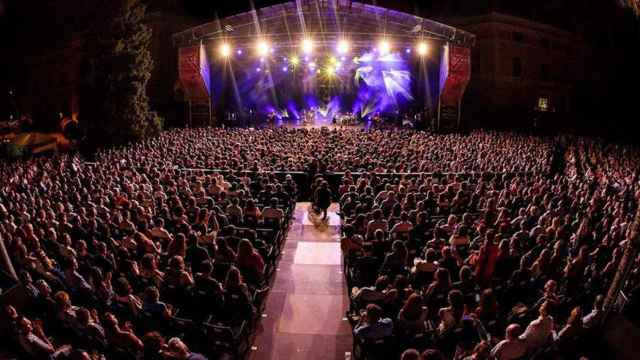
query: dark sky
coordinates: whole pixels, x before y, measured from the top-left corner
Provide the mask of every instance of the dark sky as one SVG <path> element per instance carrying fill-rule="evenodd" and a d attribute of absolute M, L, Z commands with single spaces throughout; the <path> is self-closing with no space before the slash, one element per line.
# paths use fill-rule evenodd
<path fill-rule="evenodd" d="M 605 41 L 628 41 L 630 36 L 640 39 L 638 21 L 634 21 L 629 11 L 622 9 L 618 4 L 618 0 L 365 0 L 361 1 L 417 14 L 424 17 L 437 19 L 449 16 L 462 16 L 485 13 L 492 9 L 559 26 L 568 30 L 586 33 L 590 38 L 606 37 Z M 100 3 L 114 0 L 0 0 L 0 35 L 6 48 L 24 45 L 25 42 L 37 40 L 49 44 L 64 39 L 69 34 L 84 28 L 99 16 Z M 221 18 L 251 9 L 251 0 L 147 0 L 151 9 L 162 8 L 184 13 L 199 21 L 207 21 L 217 17 Z M 284 2 L 282 0 L 252 0 L 257 8 Z"/>

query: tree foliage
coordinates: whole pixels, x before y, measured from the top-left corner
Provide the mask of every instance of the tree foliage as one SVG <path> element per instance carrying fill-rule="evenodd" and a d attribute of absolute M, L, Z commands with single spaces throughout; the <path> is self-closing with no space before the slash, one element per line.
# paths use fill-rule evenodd
<path fill-rule="evenodd" d="M 144 23 L 146 8 L 141 0 L 112 0 L 104 3 L 103 18 L 94 25 L 91 36 L 86 45 L 87 60 L 81 102 L 81 123 L 85 125 L 87 136 L 86 140 L 95 146 L 101 146 L 138 140 L 158 133 L 162 126 L 162 120 L 150 107 L 146 89 L 153 67 L 153 61 L 150 50 L 152 32 Z"/>

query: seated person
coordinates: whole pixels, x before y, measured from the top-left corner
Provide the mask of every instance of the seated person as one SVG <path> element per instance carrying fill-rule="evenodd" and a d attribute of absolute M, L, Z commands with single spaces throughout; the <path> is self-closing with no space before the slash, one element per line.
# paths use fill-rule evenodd
<path fill-rule="evenodd" d="M 539 309 L 539 317 L 532 321 L 527 327 L 524 333 L 519 338 L 524 341 L 529 351 L 535 351 L 548 344 L 553 339 L 554 325 L 554 319 L 548 314 L 548 309 L 550 305 L 548 302 L 544 302 Z"/>
<path fill-rule="evenodd" d="M 497 360 L 513 360 L 522 358 L 527 353 L 527 346 L 519 337 L 522 331 L 520 325 L 516 324 L 510 324 L 506 330 L 505 339 L 496 344 L 491 351 L 491 357 Z"/>
<path fill-rule="evenodd" d="M 169 306 L 163 302 L 159 301 L 160 294 L 158 289 L 154 286 L 150 286 L 144 290 L 144 300 L 143 304 L 142 309 L 144 313 L 149 315 L 155 319 L 170 319 L 172 314 Z"/>
<path fill-rule="evenodd" d="M 238 245 L 238 249 L 236 261 L 238 266 L 251 271 L 251 276 L 256 278 L 254 280 L 260 281 L 264 278 L 265 263 L 262 257 L 256 249 L 255 249 L 250 241 L 246 239 L 242 239 Z"/>
<path fill-rule="evenodd" d="M 374 287 L 363 287 L 359 289 L 356 287 L 352 289 L 352 299 L 358 303 L 362 304 L 366 303 L 375 302 L 383 302 L 386 296 L 384 291 L 389 284 L 388 277 L 386 276 L 381 276 L 377 278 Z"/>
<path fill-rule="evenodd" d="M 378 305 L 372 304 L 368 304 L 365 311 L 362 312 L 360 320 L 354 329 L 354 335 L 364 340 L 376 340 L 391 336 L 393 333 L 393 321 L 387 317 L 383 318 L 383 311 Z"/>
<path fill-rule="evenodd" d="M 414 334 L 423 332 L 425 329 L 425 323 L 428 313 L 426 306 L 422 306 L 422 297 L 416 293 L 412 293 L 409 297 L 400 311 L 398 315 L 398 325 L 401 331 L 406 334 Z"/>
<path fill-rule="evenodd" d="M 25 317 L 22 317 L 18 323 L 18 340 L 22 348 L 31 358 L 38 359 L 45 359 L 52 356 L 55 351 L 55 348 L 43 331 L 42 324 L 38 322 L 33 323 Z"/>
<path fill-rule="evenodd" d="M 262 212 L 262 217 L 266 220 L 277 220 L 277 222 L 282 223 L 284 216 L 283 210 L 278 208 L 278 198 L 271 198 L 270 205 L 265 207 Z"/>

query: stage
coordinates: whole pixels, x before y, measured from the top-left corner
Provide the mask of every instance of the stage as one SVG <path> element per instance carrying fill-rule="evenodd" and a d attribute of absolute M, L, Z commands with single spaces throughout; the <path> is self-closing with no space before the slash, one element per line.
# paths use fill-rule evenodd
<path fill-rule="evenodd" d="M 276 126 L 289 122 L 299 126 L 326 126 L 337 125 L 334 119 L 344 114 L 365 122 L 376 117 L 395 119 L 407 115 L 413 120 L 418 113 L 422 123 L 426 118 L 443 127 L 457 127 L 460 122 L 460 102 L 470 75 L 470 48 L 475 40 L 474 36 L 462 30 L 427 19 L 379 7 L 351 1 L 332 2 L 311 0 L 299 0 L 243 13 L 199 26 L 174 35 L 174 40 L 179 49 L 179 91 L 187 97 L 189 109 L 189 126 L 220 124 L 227 126 L 260 126 L 270 122 Z M 307 121 L 305 112 L 312 112 L 314 121 Z"/>

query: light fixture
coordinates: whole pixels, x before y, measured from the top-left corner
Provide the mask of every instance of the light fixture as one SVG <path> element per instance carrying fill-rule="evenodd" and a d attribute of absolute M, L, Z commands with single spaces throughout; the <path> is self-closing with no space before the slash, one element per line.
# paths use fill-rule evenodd
<path fill-rule="evenodd" d="M 220 55 L 223 57 L 228 57 L 230 56 L 232 51 L 231 46 L 227 43 L 222 43 L 219 48 Z"/>
<path fill-rule="evenodd" d="M 418 54 L 418 55 L 423 56 L 427 55 L 427 54 L 429 50 L 428 44 L 425 42 L 420 42 L 417 46 L 416 50 Z"/>
<path fill-rule="evenodd" d="M 295 56 L 292 56 L 289 61 L 292 65 L 297 66 L 299 63 L 299 58 Z"/>
<path fill-rule="evenodd" d="M 339 41 L 336 48 L 338 53 L 341 54 L 345 54 L 349 52 L 350 48 L 350 44 L 348 40 L 343 39 Z"/>
<path fill-rule="evenodd" d="M 256 48 L 257 54 L 262 57 L 266 56 L 269 54 L 270 50 L 270 45 L 267 41 L 263 40 L 262 40 L 258 42 Z"/>
<path fill-rule="evenodd" d="M 332 66 L 328 66 L 326 69 L 326 74 L 329 76 L 333 76 L 335 73 L 335 68 Z"/>
<path fill-rule="evenodd" d="M 389 53 L 391 49 L 391 45 L 389 41 L 385 40 L 381 40 L 378 44 L 378 50 L 381 55 L 385 55 Z"/>
<path fill-rule="evenodd" d="M 304 38 L 301 44 L 302 53 L 309 54 L 313 52 L 314 44 L 312 40 L 308 38 Z"/>

